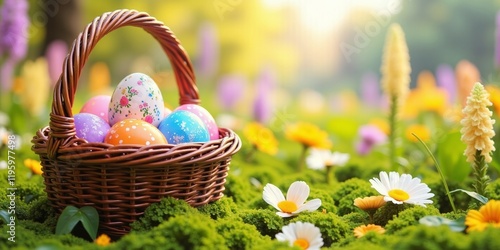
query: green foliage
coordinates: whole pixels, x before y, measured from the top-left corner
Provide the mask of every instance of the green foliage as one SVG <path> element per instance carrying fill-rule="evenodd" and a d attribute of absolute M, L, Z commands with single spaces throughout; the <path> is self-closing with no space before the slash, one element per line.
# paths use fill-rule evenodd
<path fill-rule="evenodd" d="M 90 206 L 86 206 L 79 208 L 72 206 L 67 206 L 62 212 L 57 222 L 56 229 L 56 235 L 68 234 L 76 227 L 77 223 L 81 222 L 85 230 L 92 239 L 95 240 L 97 236 L 97 232 L 99 224 L 99 215 L 96 209 Z"/>
<path fill-rule="evenodd" d="M 446 191 L 441 181 L 436 179 L 433 179 L 425 183 L 430 187 L 431 191 L 435 196 L 431 199 L 434 201 L 433 205 L 441 211 L 439 212 L 445 213 L 453 211 L 448 196 L 446 195 Z M 470 203 L 471 203 L 472 199 L 471 197 L 463 193 L 459 192 L 460 193 L 453 193 L 451 194 L 457 210 L 464 210 L 468 208 Z M 463 183 L 460 183 L 452 181 L 448 181 L 448 186 L 450 191 L 463 188 L 466 188 L 467 182 Z"/>
<path fill-rule="evenodd" d="M 198 211 L 199 211 L 204 214 L 208 215 L 213 219 L 225 218 L 229 216 L 233 215 L 238 211 L 238 207 L 234 202 L 232 198 L 228 197 L 222 197 L 222 198 L 215 202 L 199 207 L 198 206 Z"/>
<path fill-rule="evenodd" d="M 455 152 L 461 152 L 465 151 L 466 145 L 460 141 L 461 135 L 460 131 L 455 130 L 444 134 L 439 139 L 437 143 L 437 148 L 436 157 L 439 162 L 444 175 L 446 179 L 450 181 L 461 182 L 465 180 L 472 170 L 470 164 L 466 161 L 466 157 L 462 154 L 458 154 Z"/>
<path fill-rule="evenodd" d="M 295 222 L 300 221 L 305 222 L 309 222 L 313 224 L 320 229 L 324 243 L 324 246 L 329 246 L 333 243 L 339 241 L 348 235 L 352 233 L 348 223 L 341 217 L 333 213 L 311 212 L 309 213 L 301 213 L 296 217 L 291 219 L 290 222 Z"/>
<path fill-rule="evenodd" d="M 284 224 L 283 218 L 277 215 L 275 211 L 269 210 L 259 209 L 261 210 L 253 209 L 241 209 L 238 215 L 244 223 L 254 225 L 257 229 L 262 235 L 266 235 L 274 238 L 275 235 L 281 231 Z"/>
<path fill-rule="evenodd" d="M 464 234 L 452 231 L 446 226 L 430 227 L 423 225 L 417 225 L 408 227 L 400 231 L 391 243 L 392 243 L 391 249 L 406 250 L 414 249 L 425 250 L 434 250 L 447 249 L 454 250 L 477 249 L 479 248 L 469 248 L 469 240 Z"/>
<path fill-rule="evenodd" d="M 360 225 L 369 224 L 369 218 L 368 214 L 363 211 L 359 211 L 357 212 L 353 212 L 342 216 L 343 219 L 348 223 L 349 227 L 350 228 L 354 228 L 360 226 Z"/>
<path fill-rule="evenodd" d="M 378 195 L 375 189 L 371 188 L 371 184 L 367 181 L 362 180 L 354 178 L 341 183 L 338 188 L 333 194 L 333 198 L 338 208 L 339 215 L 344 215 L 353 212 L 360 211 L 354 204 L 354 199 L 359 198 L 368 197 L 366 196 Z"/>
<path fill-rule="evenodd" d="M 46 194 L 44 192 L 42 186 L 31 183 L 25 183 L 22 185 L 17 185 L 15 192 L 15 202 L 16 204 L 15 209 L 16 215 L 16 219 L 20 219 L 33 220 L 37 221 L 42 222 L 46 216 L 51 214 L 43 215 L 36 211 L 41 207 L 38 207 L 48 203 Z M 10 199 L 7 195 L 9 194 L 7 189 L 0 189 L 0 210 L 9 210 Z M 3 220 L 0 220 L 0 224 L 3 224 Z M 38 218 L 34 218 L 35 215 Z M 45 208 L 47 210 L 51 209 Z"/>
<path fill-rule="evenodd" d="M 196 249 L 200 250 L 221 249 L 228 249 L 225 244 L 225 238 L 219 234 L 216 229 L 217 227 L 216 223 L 207 216 L 199 213 L 191 213 L 193 212 L 172 217 L 167 221 L 162 222 L 160 225 L 146 232 L 133 232 L 125 236 L 112 247 L 118 249 L 157 249 L 160 245 L 162 249 Z"/>
<path fill-rule="evenodd" d="M 263 246 L 269 244 L 272 240 L 266 236 L 262 236 L 255 226 L 245 223 L 239 220 L 235 220 L 232 218 L 224 218 L 217 221 L 217 226 L 216 224 L 217 231 L 226 241 L 226 246 L 230 249 L 238 250 L 242 249 L 257 249 L 256 245 L 257 246 L 261 246 L 260 249 L 270 249 Z"/>
<path fill-rule="evenodd" d="M 350 164 L 343 167 L 337 168 L 336 168 L 334 173 L 337 180 L 337 181 L 342 182 L 355 178 L 362 179 L 368 179 L 374 176 L 377 176 L 379 172 L 384 170 L 385 169 L 381 166 L 364 166 L 357 164 Z"/>
<path fill-rule="evenodd" d="M 419 220 L 424 217 L 428 215 L 439 215 L 439 210 L 432 206 L 423 207 L 417 205 L 413 205 L 413 206 L 399 213 L 396 218 L 394 218 L 387 223 L 385 227 L 387 233 L 391 234 L 395 232 L 405 228 L 409 226 L 419 224 Z"/>
<path fill-rule="evenodd" d="M 489 184 L 486 188 L 485 192 L 485 196 L 489 199 L 496 200 L 500 200 L 500 178 L 497 178 L 497 179 L 489 183 Z"/>
<path fill-rule="evenodd" d="M 308 200 L 311 200 L 317 198 L 321 200 L 321 205 L 318 209 L 318 211 L 323 211 L 323 209 L 327 212 L 333 213 L 337 213 L 337 208 L 331 195 L 330 192 L 327 191 L 323 189 L 318 189 L 314 188 L 310 190 L 310 194 Z"/>
<path fill-rule="evenodd" d="M 236 176 L 230 174 L 226 179 L 224 195 L 233 199 L 236 204 L 242 204 L 248 202 L 258 195 L 258 192 L 252 191 L 256 189 L 251 185 L 250 180 L 240 176 Z"/>
<path fill-rule="evenodd" d="M 185 215 L 193 213 L 198 213 L 198 210 L 190 206 L 186 201 L 177 199 L 172 197 L 167 197 L 162 199 L 159 203 L 152 204 L 147 208 L 141 218 L 131 224 L 132 230 L 141 231 L 146 231 L 158 226 L 161 222 L 166 221 L 172 217 L 179 215 Z"/>
<path fill-rule="evenodd" d="M 469 249 L 494 250 L 500 249 L 500 238 L 498 237 L 500 234 L 500 229 L 498 228 L 489 227 L 484 230 L 485 231 L 479 232 L 472 232 L 469 234 L 470 240 L 470 244 Z"/>
<path fill-rule="evenodd" d="M 397 216 L 398 214 L 406 209 L 410 208 L 414 205 L 406 204 L 407 203 L 399 204 L 395 204 L 392 202 L 387 202 L 384 206 L 378 209 L 373 216 L 374 224 L 379 225 L 385 227 L 386 224 L 391 220 Z"/>

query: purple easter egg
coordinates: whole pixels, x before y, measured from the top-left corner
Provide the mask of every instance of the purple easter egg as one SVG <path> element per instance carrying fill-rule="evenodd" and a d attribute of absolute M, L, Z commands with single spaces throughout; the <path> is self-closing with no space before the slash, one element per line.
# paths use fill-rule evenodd
<path fill-rule="evenodd" d="M 104 142 L 105 135 L 109 132 L 110 126 L 105 120 L 96 115 L 89 113 L 81 113 L 74 115 L 74 120 L 76 132 L 77 137 L 87 140 L 89 142 Z"/>
<path fill-rule="evenodd" d="M 212 116 L 206 109 L 199 105 L 193 104 L 185 104 L 176 108 L 175 110 L 184 110 L 192 113 L 199 117 L 205 125 L 209 133 L 210 139 L 211 140 L 215 140 L 219 139 L 219 134 L 218 127 L 213 117 Z"/>

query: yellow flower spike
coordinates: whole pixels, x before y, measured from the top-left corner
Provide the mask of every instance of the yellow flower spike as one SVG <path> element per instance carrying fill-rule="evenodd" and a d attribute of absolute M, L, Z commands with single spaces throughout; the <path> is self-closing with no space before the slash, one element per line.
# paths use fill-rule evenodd
<path fill-rule="evenodd" d="M 471 210 L 466 214 L 465 224 L 467 227 L 466 232 L 476 231 L 481 231 L 485 230 L 489 225 L 496 228 L 500 228 L 500 201 L 494 200 L 489 200 L 485 205 L 481 206 L 479 210 Z"/>
<path fill-rule="evenodd" d="M 493 127 L 495 120 L 491 119 L 492 113 L 488 108 L 493 103 L 488 99 L 489 95 L 481 83 L 477 82 L 473 87 L 469 97 L 468 96 L 466 105 L 462 112 L 464 116 L 461 122 L 462 127 L 461 132 L 462 136 L 461 139 L 467 146 L 464 154 L 467 158 L 468 162 L 473 163 L 476 159 L 476 152 L 480 150 L 480 155 L 484 156 L 486 164 L 492 162 L 491 152 L 495 150 L 494 143 L 492 139 L 495 134 Z"/>
<path fill-rule="evenodd" d="M 109 245 L 111 241 L 110 237 L 105 234 L 101 234 L 97 239 L 96 237 L 95 244 L 96 244 L 100 246 L 105 246 Z"/>
<path fill-rule="evenodd" d="M 422 141 L 426 142 L 430 141 L 431 133 L 428 127 L 424 125 L 418 124 L 414 124 L 409 126 L 406 130 L 405 135 L 408 140 L 414 142 L 418 142 L 418 140 L 413 134 L 417 135 Z"/>
<path fill-rule="evenodd" d="M 50 92 L 50 79 L 48 71 L 48 66 L 45 58 L 41 57 L 33 61 L 26 61 L 21 70 L 21 78 L 18 83 L 16 80 L 16 88 L 23 89 L 19 94 L 21 104 L 25 107 L 32 116 L 36 116 L 40 115 L 47 103 Z"/>
<path fill-rule="evenodd" d="M 272 155 L 276 154 L 278 150 L 278 142 L 271 130 L 256 122 L 251 122 L 245 127 L 243 132 L 247 140 L 249 140 L 251 144 L 255 146 L 259 151 Z"/>
<path fill-rule="evenodd" d="M 396 24 L 392 24 L 389 29 L 386 39 L 381 69 L 382 77 L 381 82 L 382 88 L 386 94 L 392 100 L 393 97 L 398 97 L 398 101 L 402 101 L 409 90 L 410 76 L 411 71 L 409 54 L 403 31 L 400 25 Z"/>
<path fill-rule="evenodd" d="M 24 165 L 30 169 L 32 173 L 33 174 L 37 175 L 41 175 L 43 173 L 42 169 L 42 165 L 41 165 L 40 161 L 35 160 L 31 159 L 25 159 L 24 161 Z"/>

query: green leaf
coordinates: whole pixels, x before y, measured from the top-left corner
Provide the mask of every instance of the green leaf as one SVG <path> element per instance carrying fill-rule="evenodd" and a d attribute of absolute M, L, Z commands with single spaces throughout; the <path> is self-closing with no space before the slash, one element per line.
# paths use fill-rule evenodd
<path fill-rule="evenodd" d="M 488 198 L 485 197 L 477 193 L 472 191 L 468 191 L 463 189 L 457 189 L 449 192 L 452 193 L 460 191 L 463 192 L 467 194 L 473 198 L 477 199 L 479 201 L 484 204 L 488 202 Z"/>
<path fill-rule="evenodd" d="M 460 131 L 455 130 L 442 136 L 437 143 L 437 151 L 436 153 L 437 159 L 440 163 L 444 175 L 450 180 L 458 182 L 463 182 L 469 175 L 472 169 L 469 163 L 467 163 L 463 154 L 465 150 L 466 146 L 461 140 L 461 135 Z"/>
<path fill-rule="evenodd" d="M 452 220 L 439 216 L 425 216 L 419 220 L 420 224 L 426 225 L 429 226 L 436 226 L 445 225 L 449 227 L 452 231 L 458 232 L 462 232 L 465 228 L 465 217 L 462 217 L 456 220 Z"/>
<path fill-rule="evenodd" d="M 5 210 L 0 210 L 0 218 L 2 218 L 5 222 L 7 225 L 10 221 L 10 218 L 9 213 Z"/>
<path fill-rule="evenodd" d="M 99 216 L 97 211 L 94 207 L 86 206 L 79 209 L 73 206 L 67 206 L 63 211 L 58 219 L 56 227 L 56 233 L 58 235 L 71 233 L 74 228 L 78 222 L 82 222 L 83 226 L 89 235 L 94 241 L 97 236 L 97 232 L 99 224 Z"/>
<path fill-rule="evenodd" d="M 65 208 L 59 217 L 57 222 L 56 229 L 56 235 L 59 235 L 71 233 L 71 232 L 75 226 L 80 220 L 79 209 L 75 207 L 70 205 Z"/>
<path fill-rule="evenodd" d="M 89 206 L 85 206 L 80 209 L 82 216 L 81 221 L 84 227 L 92 239 L 95 240 L 97 236 L 97 234 L 99 223 L 99 215 L 97 211 L 94 207 Z"/>

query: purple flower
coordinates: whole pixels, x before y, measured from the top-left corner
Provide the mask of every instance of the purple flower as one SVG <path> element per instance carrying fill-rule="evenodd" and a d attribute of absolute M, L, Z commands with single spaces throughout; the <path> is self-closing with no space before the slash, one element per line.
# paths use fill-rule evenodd
<path fill-rule="evenodd" d="M 235 104 L 240 100 L 243 95 L 245 91 L 246 80 L 243 76 L 234 74 L 235 75 L 227 75 L 222 77 L 219 81 L 217 89 L 218 99 L 219 102 L 224 109 L 228 110 L 232 109 Z"/>
<path fill-rule="evenodd" d="M 383 143 L 387 140 L 387 138 L 386 134 L 377 127 L 373 125 L 364 125 L 366 126 L 362 126 L 359 130 L 359 134 L 360 140 L 357 145 L 357 150 L 358 154 L 363 155 L 365 155 L 371 152 L 372 148 L 376 145 Z"/>
<path fill-rule="evenodd" d="M 377 75 L 372 72 L 371 72 L 364 74 L 362 79 L 361 94 L 363 102 L 369 107 L 380 107 L 381 103 L 381 96 L 379 88 L 379 81 Z"/>
<path fill-rule="evenodd" d="M 453 68 L 449 65 L 445 64 L 442 64 L 437 67 L 436 71 L 437 85 L 442 88 L 446 90 L 447 93 L 449 98 L 448 99 L 449 103 L 454 103 L 456 99 L 457 92 L 456 87 L 455 73 Z"/>
<path fill-rule="evenodd" d="M 495 56 L 494 61 L 495 59 L 495 67 L 496 65 L 497 69 L 500 69 L 500 11 L 498 11 L 496 17 L 496 25 L 495 40 L 496 38 L 495 45 Z"/>
<path fill-rule="evenodd" d="M 271 99 L 270 99 L 272 91 L 276 83 L 276 78 L 273 71 L 270 67 L 265 67 L 261 72 L 257 80 L 256 85 L 256 95 L 254 100 L 253 109 L 253 114 L 254 120 L 260 123 L 265 124 L 271 117 L 274 110 L 273 109 Z"/>
<path fill-rule="evenodd" d="M 52 85 L 54 85 L 58 79 L 62 71 L 62 67 L 66 56 L 68 52 L 68 48 L 65 42 L 61 40 L 55 40 L 48 45 L 45 56 L 46 56 L 47 61 Z"/>
<path fill-rule="evenodd" d="M 28 13 L 28 5 L 26 0 L 5 0 L 1 10 L 0 11 L 0 57 L 6 56 L 6 60 L 2 66 L 1 75 L 2 89 L 5 90 L 10 89 L 12 82 L 12 76 L 15 65 L 17 62 L 25 57 L 27 50 L 27 31 L 29 23 Z"/>
<path fill-rule="evenodd" d="M 213 24 L 209 23 L 205 23 L 201 26 L 199 36 L 200 36 L 199 45 L 199 54 L 197 66 L 201 75 L 205 77 L 212 77 L 216 72 L 218 68 L 219 54 L 219 50 L 217 36 L 215 28 Z"/>

